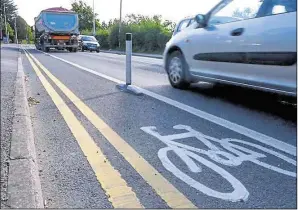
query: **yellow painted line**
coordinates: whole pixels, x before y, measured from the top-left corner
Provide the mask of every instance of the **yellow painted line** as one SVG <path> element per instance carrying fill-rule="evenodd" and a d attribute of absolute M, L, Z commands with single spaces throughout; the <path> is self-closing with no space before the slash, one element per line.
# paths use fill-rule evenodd
<path fill-rule="evenodd" d="M 99 117 L 69 89 L 60 81 L 53 75 L 32 55 L 31 55 L 33 59 L 38 65 L 46 74 L 57 86 L 72 102 L 99 131 L 114 147 L 131 165 L 143 178 L 155 191 L 167 204 L 171 208 L 198 208 L 189 200 L 177 189 L 165 178 L 138 153 L 124 140 L 110 127 Z"/>
<path fill-rule="evenodd" d="M 99 182 L 109 198 L 109 200 L 115 208 L 144 208 L 141 204 L 136 195 L 121 176 L 121 175 L 111 164 L 86 130 L 63 100 L 47 80 L 43 75 L 39 69 L 32 60 L 25 50 L 26 55 L 34 70 L 41 82 L 44 87 L 57 107 L 78 143 L 92 168 Z"/>

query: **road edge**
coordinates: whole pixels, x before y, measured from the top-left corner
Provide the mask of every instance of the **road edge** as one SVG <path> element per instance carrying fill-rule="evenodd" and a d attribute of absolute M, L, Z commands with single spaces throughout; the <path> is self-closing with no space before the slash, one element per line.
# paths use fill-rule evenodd
<path fill-rule="evenodd" d="M 136 53 L 132 53 L 132 56 L 144 57 L 153 58 L 159 59 L 163 59 L 163 56 L 161 55 L 150 54 Z M 105 53 L 116 54 L 125 55 L 125 52 L 120 51 L 116 51 L 110 50 L 112 51 L 106 50 L 100 50 L 100 52 Z"/>
<path fill-rule="evenodd" d="M 10 208 L 44 208 L 42 193 L 37 160 L 36 156 L 34 138 L 33 130 L 29 108 L 27 98 L 27 93 L 25 83 L 25 77 L 21 55 L 21 48 L 19 48 L 18 57 L 18 66 L 15 89 L 14 107 L 15 109 L 13 121 L 10 155 L 10 161 L 8 179 L 8 199 L 7 203 Z"/>

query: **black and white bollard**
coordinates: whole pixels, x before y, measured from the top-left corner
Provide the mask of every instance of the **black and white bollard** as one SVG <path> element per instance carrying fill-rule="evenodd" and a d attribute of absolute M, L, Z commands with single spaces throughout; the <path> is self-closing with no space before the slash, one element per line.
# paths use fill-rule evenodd
<path fill-rule="evenodd" d="M 138 95 L 142 94 L 140 90 L 137 88 L 131 85 L 132 81 L 131 76 L 132 78 L 132 71 L 131 73 L 132 67 L 131 69 L 132 55 L 132 34 L 130 33 L 126 33 L 126 77 L 125 84 L 118 84 L 117 87 L 122 91 L 128 92 L 133 94 Z"/>
<path fill-rule="evenodd" d="M 130 33 L 126 33 L 126 85 L 131 85 L 131 64 L 132 48 L 132 34 Z"/>

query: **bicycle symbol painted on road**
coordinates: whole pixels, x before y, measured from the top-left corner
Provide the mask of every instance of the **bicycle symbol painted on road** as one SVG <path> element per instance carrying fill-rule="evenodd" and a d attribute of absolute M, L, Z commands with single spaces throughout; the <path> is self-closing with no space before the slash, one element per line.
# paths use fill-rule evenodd
<path fill-rule="evenodd" d="M 249 193 L 244 185 L 230 173 L 216 164 L 206 159 L 203 155 L 208 157 L 215 162 L 222 165 L 235 167 L 240 165 L 244 162 L 250 162 L 282 174 L 292 177 L 296 177 L 296 172 L 291 171 L 274 166 L 264 162 L 260 159 L 267 158 L 266 153 L 276 157 L 292 165 L 296 166 L 296 161 L 282 154 L 254 143 L 231 138 L 219 139 L 205 135 L 193 129 L 189 126 L 183 125 L 177 125 L 172 128 L 179 130 L 186 130 L 187 132 L 176 134 L 163 136 L 158 133 L 156 127 L 152 126 L 146 127 L 142 127 L 141 130 L 155 137 L 167 145 L 167 147 L 163 148 L 158 151 L 158 156 L 165 168 L 178 178 L 190 186 L 209 196 L 235 202 L 248 199 Z M 179 169 L 175 165 L 168 157 L 168 152 L 170 151 L 174 152 L 187 166 L 190 171 L 194 173 L 199 173 L 203 171 L 199 163 L 209 168 L 229 182 L 233 188 L 233 192 L 219 192 L 195 180 Z M 208 147 L 208 151 L 180 143 L 177 140 L 194 137 Z M 245 147 L 245 145 L 251 148 L 255 148 L 263 152 L 261 153 L 252 150 Z M 223 148 L 221 148 L 212 143 L 217 143 Z"/>

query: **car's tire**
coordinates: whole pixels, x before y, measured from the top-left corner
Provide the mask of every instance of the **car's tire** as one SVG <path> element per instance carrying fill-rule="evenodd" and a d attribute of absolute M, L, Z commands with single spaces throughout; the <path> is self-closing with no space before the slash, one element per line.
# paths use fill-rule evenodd
<path fill-rule="evenodd" d="M 91 53 L 94 51 L 90 50 Z"/>
<path fill-rule="evenodd" d="M 167 72 L 168 74 L 168 78 L 170 82 L 171 85 L 175 88 L 182 89 L 186 89 L 190 86 L 190 82 L 188 80 L 187 82 L 186 74 L 188 70 L 187 64 L 183 55 L 180 51 L 173 51 L 169 56 L 167 60 L 166 67 Z"/>
<path fill-rule="evenodd" d="M 77 52 L 79 50 L 77 48 L 73 48 L 73 52 Z"/>
<path fill-rule="evenodd" d="M 73 52 L 73 48 L 69 48 L 69 50 L 68 48 L 69 52 Z"/>
<path fill-rule="evenodd" d="M 101 52 L 99 51 L 101 50 L 96 50 L 97 53 Z"/>

